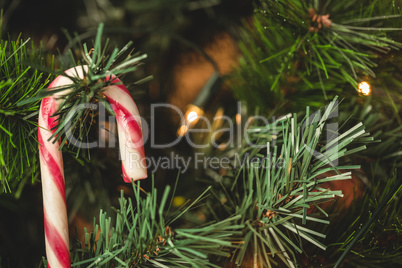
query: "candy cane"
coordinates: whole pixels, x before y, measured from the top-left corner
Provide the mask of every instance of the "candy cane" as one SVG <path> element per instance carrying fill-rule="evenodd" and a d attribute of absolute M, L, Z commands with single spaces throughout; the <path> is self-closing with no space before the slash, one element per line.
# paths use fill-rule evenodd
<path fill-rule="evenodd" d="M 48 261 L 48 266 L 59 267 L 71 267 L 69 249 L 68 225 L 65 192 L 65 186 L 62 153 L 58 148 L 60 147 L 60 139 L 53 143 L 50 139 L 55 130 L 54 128 L 57 124 L 57 116 L 51 117 L 57 110 L 61 102 L 61 97 L 69 92 L 69 88 L 42 100 L 39 115 L 39 120 L 38 139 L 39 143 L 43 201 L 46 252 Z M 135 180 L 146 178 L 147 174 L 145 160 L 140 117 L 136 106 L 127 89 L 115 76 L 111 75 L 108 79 L 112 79 L 112 85 L 105 87 L 103 93 L 109 101 L 115 113 L 118 126 L 119 144 L 122 161 L 122 170 L 124 181 L 128 182 Z M 72 84 L 72 80 L 66 76 L 59 76 L 49 85 L 49 89 L 66 86 Z M 69 76 L 84 78 L 87 67 L 83 66 L 69 69 L 65 73 Z"/>
<path fill-rule="evenodd" d="M 141 119 L 137 108 L 131 96 L 126 87 L 122 84 L 120 80 L 114 76 L 111 76 L 112 81 L 112 85 L 105 87 L 103 93 L 107 98 L 116 116 L 119 140 L 120 155 L 122 159 L 122 168 L 123 178 L 125 182 L 130 182 L 134 180 L 142 179 L 147 177 L 146 163 L 145 159 L 141 125 Z"/>

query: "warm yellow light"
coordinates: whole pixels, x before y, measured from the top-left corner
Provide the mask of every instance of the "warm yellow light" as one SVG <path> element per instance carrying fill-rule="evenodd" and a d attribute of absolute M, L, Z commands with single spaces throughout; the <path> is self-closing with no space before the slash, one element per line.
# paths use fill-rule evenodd
<path fill-rule="evenodd" d="M 192 104 L 187 107 L 187 110 L 184 116 L 184 117 L 187 122 L 188 123 L 195 124 L 198 120 L 203 114 L 203 110 L 200 108 Z"/>
<path fill-rule="evenodd" d="M 179 136 L 183 136 L 187 133 L 188 129 L 188 126 L 186 125 L 181 125 L 177 131 L 177 135 Z"/>
<path fill-rule="evenodd" d="M 178 207 L 182 206 L 185 202 L 186 201 L 185 197 L 181 196 L 177 196 L 173 198 L 173 202 L 172 203 L 174 207 Z"/>
<path fill-rule="evenodd" d="M 241 115 L 242 114 L 238 113 L 236 115 L 236 124 L 239 125 L 241 124 Z"/>
<path fill-rule="evenodd" d="M 193 111 L 189 112 L 187 116 L 187 120 L 188 122 L 192 122 L 196 120 L 198 116 L 197 112 L 196 111 Z"/>
<path fill-rule="evenodd" d="M 360 82 L 358 86 L 359 90 L 359 94 L 360 93 L 363 95 L 367 96 L 371 94 L 371 91 L 370 84 L 369 84 L 366 82 L 361 82 L 361 84 Z"/>
<path fill-rule="evenodd" d="M 180 136 L 184 136 L 190 128 L 192 128 L 203 115 L 204 111 L 200 108 L 192 104 L 190 105 L 189 105 L 183 119 L 182 117 L 182 120 L 181 125 L 177 131 L 177 135 Z"/>

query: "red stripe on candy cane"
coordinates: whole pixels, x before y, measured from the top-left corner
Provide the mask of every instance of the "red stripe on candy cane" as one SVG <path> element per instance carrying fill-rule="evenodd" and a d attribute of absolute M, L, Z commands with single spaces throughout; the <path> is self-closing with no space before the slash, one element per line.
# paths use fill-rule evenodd
<path fill-rule="evenodd" d="M 56 112 L 56 106 L 55 99 L 52 97 L 47 97 L 42 100 L 41 109 L 41 113 L 42 111 L 43 118 L 47 118 L 48 119 L 44 122 L 47 124 L 46 128 L 50 130 L 57 126 L 57 118 L 51 116 Z M 55 131 L 56 130 L 52 130 L 52 135 Z"/>
<path fill-rule="evenodd" d="M 46 237 L 47 242 L 52 250 L 60 266 L 58 267 L 71 267 L 69 247 L 64 243 L 64 240 L 62 236 L 59 232 L 50 222 L 47 218 L 47 214 L 45 208 L 44 211 L 44 222 Z M 50 263 L 48 263 L 48 267 L 50 267 Z M 55 263 L 51 263 L 52 265 L 56 265 Z"/>
<path fill-rule="evenodd" d="M 43 162 L 49 170 L 49 172 L 53 175 L 52 179 L 56 186 L 61 196 L 65 197 L 65 187 L 64 176 L 61 170 L 59 165 L 55 160 L 51 154 L 45 147 L 43 139 L 40 130 L 38 134 L 39 148 L 40 152 L 41 162 Z M 64 197 L 64 202 L 66 202 L 65 199 Z"/>
<path fill-rule="evenodd" d="M 147 176 L 146 163 L 143 142 L 141 124 L 140 126 L 141 119 L 138 114 L 139 114 L 134 102 L 125 86 L 121 84 L 117 85 L 113 85 L 105 88 L 106 89 L 103 93 L 107 98 L 116 116 L 120 148 L 120 152 L 122 160 L 122 168 L 123 178 L 125 182 L 129 182 L 146 178 Z M 120 83 L 118 79 L 113 79 L 113 83 Z"/>
<path fill-rule="evenodd" d="M 129 135 L 131 148 L 136 149 L 143 148 L 142 132 L 140 127 L 136 120 L 133 118 L 132 114 L 129 113 L 128 110 L 117 101 L 111 98 L 108 98 L 109 102 L 112 106 L 112 108 L 116 115 L 116 119 L 120 126 L 124 131 L 127 134 L 132 134 L 130 135 Z M 143 150 L 141 156 L 144 157 Z"/>
<path fill-rule="evenodd" d="M 145 156 L 143 144 L 142 133 L 140 126 L 130 113 L 118 102 L 111 98 L 108 99 L 116 115 L 116 119 L 118 123 L 120 140 L 125 138 L 120 135 L 123 130 L 126 134 L 125 137 L 129 137 L 125 144 L 129 147 L 124 149 L 129 150 L 135 150 L 129 153 L 138 153 L 139 162 L 135 163 L 130 155 L 125 153 L 126 152 L 121 152 L 122 155 L 127 155 L 124 157 L 129 157 L 128 161 L 122 161 L 122 170 L 123 178 L 125 182 L 130 182 L 134 180 L 142 179 L 147 177 L 147 174 L 140 174 L 135 177 L 128 175 L 126 171 L 124 166 L 124 162 L 128 163 L 128 165 L 134 165 L 140 167 L 146 167 Z"/>

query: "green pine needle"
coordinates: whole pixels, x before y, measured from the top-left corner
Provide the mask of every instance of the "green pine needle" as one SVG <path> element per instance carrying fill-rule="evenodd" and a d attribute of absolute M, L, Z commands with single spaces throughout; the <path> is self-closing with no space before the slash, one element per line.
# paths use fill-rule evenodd
<path fill-rule="evenodd" d="M 43 73 L 28 66 L 29 62 L 42 65 L 53 64 L 53 58 L 47 58 L 42 48 L 35 48 L 33 44 L 29 39 L 24 41 L 18 38 L 17 41 L 8 40 L 10 41 L 0 40 L 0 140 L 0 193 L 12 193 L 17 199 L 21 194 L 22 190 L 29 177 L 33 183 L 37 178 L 38 162 L 37 125 L 37 111 L 39 108 L 39 101 L 35 101 L 19 106 L 16 104 L 31 98 L 36 98 L 41 90 L 45 87 L 50 80 L 51 75 L 44 75 Z"/>

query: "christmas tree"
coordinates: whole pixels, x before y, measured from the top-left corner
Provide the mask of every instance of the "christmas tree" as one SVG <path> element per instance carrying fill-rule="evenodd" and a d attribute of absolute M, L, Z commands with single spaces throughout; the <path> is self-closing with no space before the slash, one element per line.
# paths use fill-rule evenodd
<path fill-rule="evenodd" d="M 402 126 L 400 110 L 402 77 L 401 1 L 392 0 L 378 1 L 359 0 L 269 0 L 247 1 L 203 0 L 95 1 L 69 2 L 8 1 L 0 3 L 0 214 L 0 267 L 372 267 L 399 267 L 402 263 L 400 238 Z"/>

